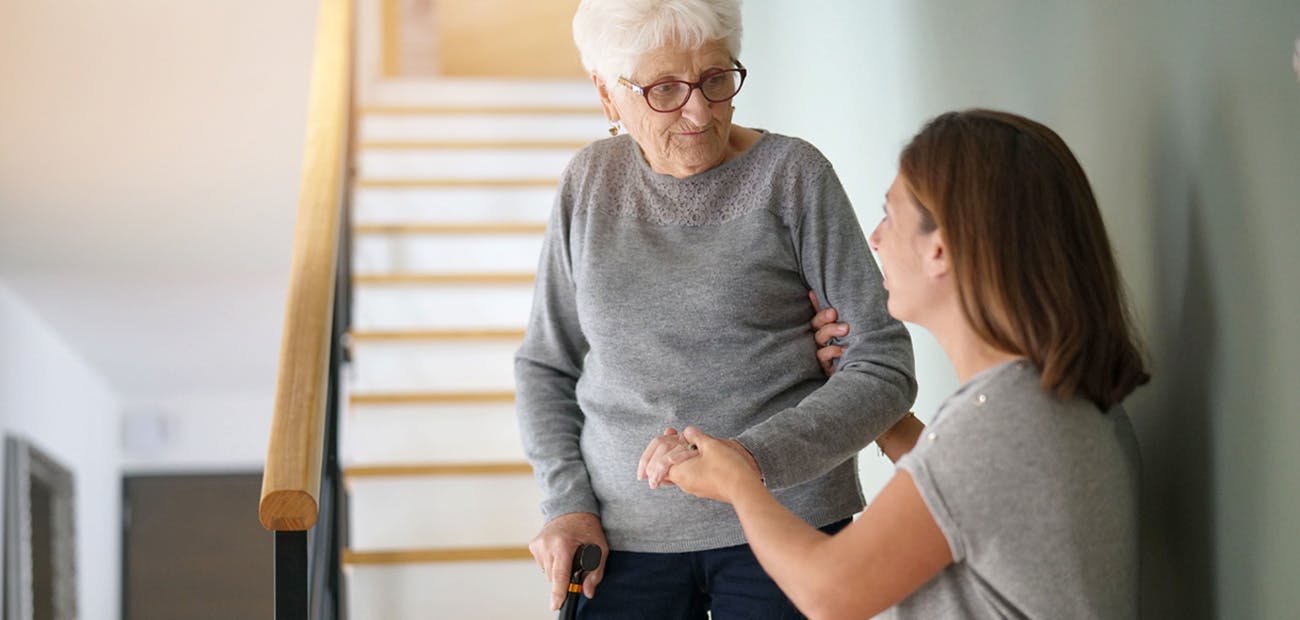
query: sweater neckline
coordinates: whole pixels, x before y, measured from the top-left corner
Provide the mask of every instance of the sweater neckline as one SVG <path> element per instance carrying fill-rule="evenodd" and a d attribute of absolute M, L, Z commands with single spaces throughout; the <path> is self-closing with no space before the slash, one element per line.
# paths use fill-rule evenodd
<path fill-rule="evenodd" d="M 760 133 L 759 139 L 747 149 L 732 159 L 714 167 L 685 178 L 678 178 L 671 175 L 654 171 L 646 159 L 639 145 L 629 134 L 624 134 L 631 148 L 631 156 L 636 162 L 638 167 L 646 177 L 656 182 L 670 185 L 675 184 L 693 183 L 706 180 L 710 177 L 751 158 L 756 151 L 767 142 L 771 132 L 757 128 L 749 128 Z"/>

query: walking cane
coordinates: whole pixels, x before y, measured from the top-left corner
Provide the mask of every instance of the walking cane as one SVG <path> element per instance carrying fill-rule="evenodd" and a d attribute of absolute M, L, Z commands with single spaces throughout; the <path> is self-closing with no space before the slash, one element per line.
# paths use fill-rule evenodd
<path fill-rule="evenodd" d="M 582 583 L 588 573 L 595 570 L 600 566 L 602 555 L 600 547 L 593 544 L 579 545 L 575 552 L 572 563 L 569 583 L 565 600 L 559 612 L 558 620 L 575 620 Z"/>

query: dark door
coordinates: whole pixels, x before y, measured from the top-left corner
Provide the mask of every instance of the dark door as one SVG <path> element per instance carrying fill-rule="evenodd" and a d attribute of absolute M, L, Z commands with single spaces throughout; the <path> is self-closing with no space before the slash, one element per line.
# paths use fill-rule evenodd
<path fill-rule="evenodd" d="M 262 528 L 256 515 L 261 485 L 261 474 L 196 475 L 136 475 L 124 477 L 124 619 L 143 620 L 266 618 L 273 617 L 273 535 Z"/>

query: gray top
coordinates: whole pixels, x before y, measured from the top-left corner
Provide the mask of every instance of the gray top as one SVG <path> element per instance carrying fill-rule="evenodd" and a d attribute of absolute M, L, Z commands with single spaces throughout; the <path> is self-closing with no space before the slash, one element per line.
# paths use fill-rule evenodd
<path fill-rule="evenodd" d="M 1119 405 L 1104 414 L 1088 400 L 1059 401 L 1040 387 L 1040 373 L 1028 362 L 1008 362 L 977 374 L 946 401 L 915 447 L 897 465 L 910 474 L 948 543 L 955 562 L 883 616 L 894 618 L 1135 618 L 1138 614 L 1138 450 L 1130 419 Z"/>
<path fill-rule="evenodd" d="M 750 149 L 725 164 L 683 180 L 653 172 L 629 136 L 600 140 L 579 152 L 563 174 L 542 251 L 531 318 L 515 363 L 518 415 L 525 452 L 544 491 L 543 511 L 547 519 L 570 512 L 599 513 L 611 548 L 630 551 L 683 552 L 743 544 L 744 536 L 733 510 L 725 504 L 691 497 L 674 487 L 652 490 L 636 479 L 636 464 L 649 441 L 669 426 L 696 425 L 715 436 L 737 439 L 751 451 L 780 501 L 818 527 L 851 515 L 863 507 L 855 459 L 857 452 L 906 413 L 916 394 L 910 338 L 902 325 L 887 314 L 881 278 L 843 188 L 828 162 L 814 147 L 800 140 L 766 132 Z M 811 288 L 852 326 L 837 373 L 828 381 L 816 360 L 807 290 Z"/>

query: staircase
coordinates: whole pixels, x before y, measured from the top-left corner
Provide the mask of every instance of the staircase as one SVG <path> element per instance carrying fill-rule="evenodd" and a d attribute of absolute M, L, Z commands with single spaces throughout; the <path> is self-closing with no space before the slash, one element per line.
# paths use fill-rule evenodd
<path fill-rule="evenodd" d="M 356 620 L 549 618 L 549 587 L 525 546 L 541 525 L 540 492 L 522 455 L 514 411 L 512 355 L 520 343 L 531 303 L 534 272 L 559 173 L 575 152 L 607 129 L 589 82 L 492 82 L 480 81 L 396 81 L 379 85 L 359 110 L 353 207 L 353 315 L 340 450 L 349 502 L 349 547 L 343 554 L 349 617 Z"/>

